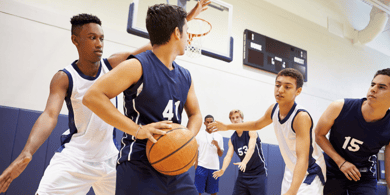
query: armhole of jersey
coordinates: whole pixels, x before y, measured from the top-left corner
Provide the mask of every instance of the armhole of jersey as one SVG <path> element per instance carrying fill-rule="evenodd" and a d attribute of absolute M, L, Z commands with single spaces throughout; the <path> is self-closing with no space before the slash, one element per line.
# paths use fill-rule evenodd
<path fill-rule="evenodd" d="M 107 58 L 105 58 L 103 59 L 104 63 L 110 72 L 112 69 L 112 67 L 109 62 Z"/>
<path fill-rule="evenodd" d="M 291 128 L 294 133 L 295 133 L 295 131 L 293 127 L 293 126 L 295 119 L 299 112 L 303 112 L 302 111 L 307 113 L 309 116 L 311 120 L 311 124 L 310 131 L 312 130 L 313 126 L 314 125 L 313 120 L 310 114 L 307 110 L 303 109 L 298 109 L 295 115 L 292 120 L 291 124 Z"/>
<path fill-rule="evenodd" d="M 278 105 L 278 103 L 276 103 L 273 108 L 271 114 L 271 120 L 272 120 L 274 113 Z"/>
<path fill-rule="evenodd" d="M 65 69 L 61 69 L 63 70 L 59 70 L 62 71 L 67 74 L 69 82 L 67 91 L 67 95 L 66 98 L 69 98 L 69 100 L 72 94 L 73 86 L 73 80 L 71 74 Z"/>
<path fill-rule="evenodd" d="M 345 108 L 347 101 L 351 100 L 347 98 L 344 98 L 344 100 L 341 111 L 340 112 L 336 118 L 335 117 L 334 122 L 335 124 L 337 120 L 338 121 L 339 118 L 345 110 L 346 106 Z"/>

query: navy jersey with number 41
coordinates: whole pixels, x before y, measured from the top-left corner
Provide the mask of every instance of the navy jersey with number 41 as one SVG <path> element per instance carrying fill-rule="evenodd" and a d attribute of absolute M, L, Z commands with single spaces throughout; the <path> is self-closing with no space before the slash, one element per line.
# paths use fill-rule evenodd
<path fill-rule="evenodd" d="M 361 109 L 363 102 L 367 100 L 365 98 L 361 99 L 345 99 L 343 107 L 338 117 L 334 120 L 334 125 L 331 127 L 329 141 L 337 152 L 339 154 L 349 162 L 355 165 L 360 171 L 364 175 L 372 177 L 376 174 L 376 168 L 377 154 L 382 147 L 389 144 L 390 140 L 390 110 L 386 113 L 385 117 L 378 121 L 374 122 L 366 122 L 363 117 Z M 345 178 L 344 174 L 339 169 L 337 165 L 329 156 L 325 155 L 327 167 L 327 175 L 331 177 L 338 177 Z"/>
<path fill-rule="evenodd" d="M 267 171 L 261 145 L 261 142 L 259 137 L 257 137 L 254 152 L 251 157 L 246 166 L 246 170 L 243 173 L 240 169 L 239 172 L 239 176 L 252 176 L 260 174 L 262 174 Z M 247 151 L 249 148 L 249 142 L 250 138 L 249 133 L 248 131 L 243 131 L 242 135 L 238 136 L 237 132 L 235 131 L 231 137 L 231 141 L 235 152 L 238 156 L 242 162 L 246 155 Z"/>
<path fill-rule="evenodd" d="M 136 59 L 141 63 L 143 72 L 142 76 L 138 82 L 124 91 L 124 109 L 125 115 L 131 119 L 137 124 L 146 125 L 155 122 L 169 120 L 179 124 L 181 123 L 181 117 L 184 106 L 186 102 L 188 93 L 191 85 L 191 76 L 189 71 L 173 62 L 173 70 L 169 70 L 157 57 L 151 50 L 147 51 L 132 57 Z M 135 140 L 134 136 L 124 133 L 122 140 L 122 147 L 119 154 L 119 163 L 132 160 L 147 160 L 145 150 L 147 139 L 141 140 Z"/>

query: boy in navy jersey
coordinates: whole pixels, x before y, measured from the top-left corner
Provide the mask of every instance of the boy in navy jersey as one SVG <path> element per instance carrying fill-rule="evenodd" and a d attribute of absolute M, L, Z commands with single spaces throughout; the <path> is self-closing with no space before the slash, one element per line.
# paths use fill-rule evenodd
<path fill-rule="evenodd" d="M 188 39 L 186 13 L 181 7 L 164 4 L 158 4 L 148 8 L 146 19 L 146 25 L 153 49 L 137 55 L 122 63 L 115 69 L 103 77 L 90 88 L 84 98 L 83 103 L 105 121 L 125 132 L 123 139 L 118 161 L 116 191 L 116 195 L 129 194 L 180 195 L 184 194 L 191 195 L 198 194 L 193 182 L 187 172 L 176 176 L 163 175 L 152 168 L 146 157 L 145 147 L 148 139 L 156 143 L 152 135 L 156 133 L 165 134 L 160 128 L 170 128 L 170 123 L 181 123 L 181 115 L 184 108 L 188 117 L 187 128 L 196 135 L 201 127 L 202 119 L 190 72 L 186 69 L 180 66 L 174 61 L 177 55 L 184 55 Z M 116 96 L 122 92 L 124 93 L 125 116 L 109 103 L 109 99 Z M 207 5 L 208 1 L 204 0 L 198 2 L 199 6 Z"/>
<path fill-rule="evenodd" d="M 340 195 L 348 193 L 352 195 L 357 194 L 376 194 L 376 188 L 377 184 L 376 175 L 376 166 L 377 154 L 382 147 L 386 145 L 385 154 L 385 168 L 387 185 L 390 186 L 390 174 L 390 162 L 389 158 L 390 154 L 390 110 L 390 68 L 377 71 L 372 81 L 367 94 L 367 98 L 357 99 L 345 99 L 331 103 L 327 109 L 320 118 L 315 130 L 316 134 L 316 141 L 326 154 L 325 157 L 327 169 L 327 181 L 324 190 L 324 194 Z M 330 130 L 329 140 L 325 137 Z"/>
<path fill-rule="evenodd" d="M 273 123 L 276 136 L 278 140 L 280 150 L 286 166 L 281 189 L 282 195 L 305 194 L 311 195 L 316 194 L 322 194 L 322 189 L 325 182 L 325 164 L 323 156 L 319 148 L 313 140 L 314 134 L 312 130 L 313 126 L 313 122 L 309 113 L 302 107 L 295 103 L 295 98 L 301 93 L 303 84 L 303 75 L 298 71 L 291 68 L 285 68 L 276 75 L 274 94 L 277 103 L 270 106 L 264 115 L 259 120 L 246 122 L 238 124 L 234 124 L 226 125 L 218 121 L 209 125 L 213 130 L 226 130 L 230 129 L 239 130 L 256 130 L 261 129 Z"/>
<path fill-rule="evenodd" d="M 216 179 L 222 176 L 229 165 L 231 160 L 233 156 L 234 151 L 241 161 L 242 162 L 234 163 L 234 165 L 238 165 L 239 172 L 233 191 L 233 195 L 266 195 L 266 188 L 267 170 L 265 165 L 265 161 L 262 150 L 260 138 L 258 136 L 257 132 L 252 132 L 239 130 L 234 132 L 229 141 L 229 148 L 227 153 L 224 159 L 223 164 L 221 170 L 215 171 L 212 176 Z M 244 118 L 243 113 L 239 110 L 232 110 L 229 114 L 229 118 L 232 123 L 242 123 Z"/>

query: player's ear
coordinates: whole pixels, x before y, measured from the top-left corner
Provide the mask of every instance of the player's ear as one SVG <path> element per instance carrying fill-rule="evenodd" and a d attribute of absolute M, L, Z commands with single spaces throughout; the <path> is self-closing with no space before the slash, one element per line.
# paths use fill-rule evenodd
<path fill-rule="evenodd" d="M 71 39 L 72 43 L 76 46 L 78 46 L 79 43 L 78 42 L 77 36 L 75 35 L 71 35 Z"/>
<path fill-rule="evenodd" d="M 297 89 L 296 96 L 297 96 L 301 93 L 302 89 L 302 87 L 301 87 Z"/>
<path fill-rule="evenodd" d="M 180 31 L 178 27 L 176 27 L 174 31 L 174 36 L 176 40 L 180 40 L 181 36 L 181 35 Z"/>

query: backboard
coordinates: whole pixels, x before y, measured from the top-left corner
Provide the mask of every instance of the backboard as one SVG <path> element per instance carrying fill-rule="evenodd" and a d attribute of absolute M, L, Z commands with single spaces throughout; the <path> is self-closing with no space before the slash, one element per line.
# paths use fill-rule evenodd
<path fill-rule="evenodd" d="M 202 46 L 202 55 L 208 56 L 214 58 L 228 62 L 231 62 L 233 58 L 233 38 L 231 34 L 232 28 L 232 20 L 233 6 L 220 0 L 211 0 L 211 3 L 208 9 L 197 16 L 197 18 L 201 18 L 211 23 L 212 29 L 210 33 L 201 38 Z M 157 4 L 166 3 L 181 6 L 188 12 L 194 7 L 198 1 L 196 0 L 133 0 L 133 3 L 130 4 L 127 28 L 128 33 L 147 38 L 149 38 L 146 28 L 146 15 L 148 7 Z"/>

